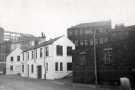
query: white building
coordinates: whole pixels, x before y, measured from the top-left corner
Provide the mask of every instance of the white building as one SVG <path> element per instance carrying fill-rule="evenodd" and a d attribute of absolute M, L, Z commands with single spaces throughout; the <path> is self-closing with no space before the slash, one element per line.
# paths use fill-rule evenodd
<path fill-rule="evenodd" d="M 19 48 L 17 48 L 9 54 L 6 59 L 6 74 L 20 74 L 21 72 L 21 68 L 22 54 L 20 53 L 24 52 Z"/>
<path fill-rule="evenodd" d="M 32 78 L 47 79 L 58 79 L 63 77 L 71 73 L 72 71 L 72 58 L 71 53 L 72 55 L 72 50 L 75 49 L 75 45 L 66 37 L 64 36 L 60 36 L 62 37 L 57 37 L 57 38 L 46 41 L 34 47 L 28 49 L 22 52 L 21 57 L 21 65 L 19 64 L 21 68 L 21 76 L 26 77 Z M 11 57 L 12 52 L 11 54 L 7 57 Z"/>

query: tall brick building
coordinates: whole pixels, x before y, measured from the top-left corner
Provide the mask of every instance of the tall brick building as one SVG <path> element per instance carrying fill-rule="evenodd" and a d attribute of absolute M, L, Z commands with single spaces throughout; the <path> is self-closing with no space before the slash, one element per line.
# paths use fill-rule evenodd
<path fill-rule="evenodd" d="M 98 31 L 97 32 L 95 36 L 96 50 L 96 55 L 97 75 L 98 83 L 103 83 L 105 82 L 118 84 L 119 82 L 120 77 L 127 77 L 131 80 L 132 84 L 135 83 L 135 60 L 135 46 L 134 48 L 135 42 L 135 27 L 134 25 L 132 26 L 127 26 L 119 28 L 115 28 L 115 29 L 110 28 L 110 30 L 102 32 Z M 94 53 L 93 36 L 94 35 L 90 34 L 89 35 L 83 34 L 82 38 L 79 34 L 72 34 L 68 32 L 68 36 L 75 44 L 76 42 L 74 41 L 78 40 L 78 42 L 75 47 L 79 47 L 74 51 L 73 58 L 73 80 L 74 82 L 89 83 L 95 83 L 95 70 Z M 86 41 L 84 40 L 88 40 L 88 44 L 84 42 Z M 83 29 L 81 29 L 82 31 L 83 33 Z M 77 29 L 76 27 L 75 31 Z M 87 35 L 87 39 L 86 37 Z"/>

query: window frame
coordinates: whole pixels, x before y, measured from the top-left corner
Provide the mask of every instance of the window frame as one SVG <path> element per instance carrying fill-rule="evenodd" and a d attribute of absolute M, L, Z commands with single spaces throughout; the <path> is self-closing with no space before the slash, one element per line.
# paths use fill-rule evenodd
<path fill-rule="evenodd" d="M 17 55 L 17 60 L 19 63 L 20 59 L 20 55 Z"/>
<path fill-rule="evenodd" d="M 41 46 L 40 51 L 40 58 L 44 57 L 43 56 L 43 48 Z"/>
<path fill-rule="evenodd" d="M 104 64 L 112 64 L 112 48 L 105 48 L 104 51 Z"/>
<path fill-rule="evenodd" d="M 12 62 L 14 61 L 14 57 L 12 55 L 10 58 L 11 63 Z"/>
<path fill-rule="evenodd" d="M 34 73 L 34 66 L 35 65 L 31 64 L 31 73 Z"/>
<path fill-rule="evenodd" d="M 56 55 L 59 56 L 63 56 L 63 46 L 61 45 L 56 45 Z"/>
<path fill-rule="evenodd" d="M 67 56 L 72 56 L 72 46 L 67 46 Z M 68 48 L 69 48 L 69 49 L 68 50 Z"/>
<path fill-rule="evenodd" d="M 68 62 L 67 65 L 67 71 L 72 71 L 72 62 Z M 70 68 L 70 66 L 71 66 L 71 67 Z"/>
<path fill-rule="evenodd" d="M 55 62 L 55 71 L 58 71 L 58 62 Z"/>
<path fill-rule="evenodd" d="M 63 64 L 64 63 L 60 62 L 60 71 L 63 71 Z"/>

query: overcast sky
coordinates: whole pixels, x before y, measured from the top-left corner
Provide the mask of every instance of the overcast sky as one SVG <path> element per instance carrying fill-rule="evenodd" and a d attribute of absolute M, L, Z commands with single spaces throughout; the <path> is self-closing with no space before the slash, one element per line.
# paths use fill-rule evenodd
<path fill-rule="evenodd" d="M 42 32 L 46 33 L 46 37 L 50 38 L 61 35 L 66 34 L 66 32 L 67 28 L 80 23 L 84 23 L 96 21 L 107 20 L 112 20 L 112 24 L 123 23 L 126 25 L 131 25 L 135 24 L 135 0 L 0 0 L 0 26 L 4 28 L 6 30 L 18 32 L 29 33 L 33 34 L 38 35 Z"/>

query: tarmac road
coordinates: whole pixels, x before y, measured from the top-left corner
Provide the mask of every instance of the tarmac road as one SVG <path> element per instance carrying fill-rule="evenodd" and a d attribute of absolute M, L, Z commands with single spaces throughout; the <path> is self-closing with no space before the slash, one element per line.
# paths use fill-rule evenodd
<path fill-rule="evenodd" d="M 60 82 L 56 80 L 39 80 L 33 79 L 23 78 L 19 76 L 13 75 L 0 75 L 0 90 L 113 90 L 111 89 L 98 88 L 90 87 L 74 87 L 69 85 L 65 85 L 63 82 Z"/>

